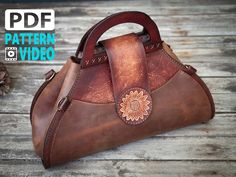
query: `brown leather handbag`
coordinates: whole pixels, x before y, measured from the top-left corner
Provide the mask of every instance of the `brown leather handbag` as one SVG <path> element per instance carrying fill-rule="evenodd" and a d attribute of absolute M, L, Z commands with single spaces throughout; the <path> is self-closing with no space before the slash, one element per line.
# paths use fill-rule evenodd
<path fill-rule="evenodd" d="M 75 56 L 69 58 L 66 63 L 59 72 L 49 71 L 46 75 L 46 80 L 36 94 L 33 100 L 31 110 L 32 135 L 35 151 L 41 158 L 46 168 L 88 155 L 150 136 L 189 125 L 209 121 L 214 115 L 214 103 L 210 92 L 205 84 L 196 73 L 196 69 L 189 65 L 183 65 L 166 43 L 161 40 L 157 26 L 149 16 L 141 12 L 132 12 L 117 13 L 106 18 L 90 28 L 81 40 Z M 145 28 L 141 33 L 133 33 L 97 42 L 101 35 L 113 26 L 127 22 L 139 24 Z"/>

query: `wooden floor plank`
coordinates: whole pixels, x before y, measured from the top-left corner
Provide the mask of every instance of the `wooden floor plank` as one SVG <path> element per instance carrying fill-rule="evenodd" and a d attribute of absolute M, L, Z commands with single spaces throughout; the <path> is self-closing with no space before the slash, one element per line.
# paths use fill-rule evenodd
<path fill-rule="evenodd" d="M 235 30 L 236 23 L 235 14 L 218 14 L 216 15 L 199 15 L 191 16 L 187 15 L 177 16 L 161 16 L 152 16 L 152 18 L 158 25 L 160 32 L 162 36 L 199 36 L 230 35 L 235 35 Z M 59 17 L 56 22 L 57 28 L 57 33 L 63 32 L 63 36 L 67 37 L 68 36 L 73 35 L 77 32 L 81 31 L 85 31 L 94 24 L 102 19 L 104 17 L 90 17 L 86 18 L 82 17 L 76 17 L 71 17 L 70 21 L 67 20 L 67 17 Z M 125 31 L 130 32 L 137 31 L 138 27 L 132 24 L 128 25 L 120 25 L 110 30 L 115 35 L 123 34 Z"/>
<path fill-rule="evenodd" d="M 230 36 L 224 37 L 220 36 L 208 37 L 200 36 L 202 37 L 163 37 L 162 39 L 169 43 L 178 57 L 184 62 L 191 63 L 220 63 L 224 64 L 225 63 L 236 63 L 235 57 L 236 53 L 235 50 L 236 40 L 236 36 Z M 68 37 L 64 36 L 60 39 L 57 39 L 56 48 L 56 54 L 55 59 L 52 63 L 56 64 L 65 62 L 66 58 L 70 56 L 74 55 L 79 42 L 80 36 L 77 37 L 73 36 Z M 0 54 L 0 61 L 4 62 L 5 54 L 4 46 L 3 45 Z M 27 61 L 24 63 L 40 63 L 39 61 Z M 45 64 L 45 60 L 40 62 Z M 4 40 L 0 40 L 1 43 Z M 12 63 L 11 61 L 7 63 Z"/>
<path fill-rule="evenodd" d="M 196 36 L 192 37 L 186 36 L 168 36 L 162 37 L 166 42 L 170 44 L 172 48 L 177 49 L 183 49 L 181 50 L 188 49 L 198 49 L 204 50 L 202 49 L 227 48 L 233 49 L 235 48 L 236 40 L 236 36 L 233 35 L 229 36 L 231 35 L 227 36 Z M 72 49 L 76 49 L 81 38 L 82 38 L 83 32 L 84 31 L 78 31 L 73 38 L 65 38 L 65 36 L 60 36 L 60 32 L 59 35 L 56 30 L 56 38 L 57 40 L 55 45 L 56 49 L 64 50 L 69 48 L 72 47 Z M 0 38 L 0 42 L 2 43 L 4 42 L 4 38 Z M 109 33 L 110 37 L 112 37 L 113 33 Z M 27 38 L 25 40 L 27 43 Z"/>
<path fill-rule="evenodd" d="M 153 16 L 152 18 L 158 25 L 160 32 L 161 36 L 209 36 L 236 35 L 235 29 L 236 25 L 236 15 L 232 13 L 233 14 L 227 14 L 205 15 L 198 15 L 188 16 L 190 15 L 172 16 L 170 19 L 170 16 Z M 66 38 L 71 39 L 75 37 L 79 33 L 84 33 L 92 26 L 96 23 L 101 20 L 105 17 L 92 17 L 86 16 L 87 17 L 76 16 L 71 16 L 69 21 L 67 16 L 61 17 L 56 18 L 56 32 L 59 38 Z M 125 25 L 120 25 L 115 27 L 110 30 L 110 35 L 115 36 L 130 32 L 135 32 L 140 31 L 141 27 L 136 25 L 130 24 Z M 5 29 L 1 26 L 1 34 L 3 34 Z"/>
<path fill-rule="evenodd" d="M 15 160 L 10 161 L 6 161 L 0 162 L 0 176 L 39 176 L 43 177 L 54 176 L 78 176 L 95 177 L 93 176 L 102 177 L 126 177 L 130 176 L 145 177 L 194 177 L 235 177 L 236 173 L 236 162 L 226 161 L 201 161 L 203 162 L 195 161 L 130 161 L 113 161 L 109 160 L 95 161 L 81 161 L 73 162 L 46 170 L 42 166 L 40 161 L 33 162 L 25 160 L 23 161 Z"/>
<path fill-rule="evenodd" d="M 232 137 L 236 136 L 236 114 L 231 114 L 227 113 L 229 114 L 216 114 L 216 115 L 213 120 L 212 120 L 205 124 L 200 124 L 191 126 L 173 131 L 165 133 L 156 136 L 163 137 L 198 137 L 202 136 L 213 137 Z M 29 114 L 0 114 L 0 135 L 9 136 L 9 135 L 14 136 L 22 136 L 26 135 L 30 136 L 31 134 L 31 126 L 30 121 Z"/>
<path fill-rule="evenodd" d="M 207 54 L 215 56 L 219 55 L 223 55 L 227 54 L 222 52 L 235 49 L 236 41 L 236 36 L 197 36 L 193 37 L 185 36 L 178 37 L 172 36 L 165 36 L 167 37 L 162 37 L 162 41 L 163 40 L 169 44 L 174 50 L 174 52 L 181 52 L 185 50 L 189 51 L 192 50 L 193 55 L 201 54 L 202 55 L 207 55 Z M 62 51 L 69 51 L 76 50 L 77 47 L 83 34 L 82 32 L 80 33 L 76 33 L 76 37 L 70 38 L 65 38 L 65 36 L 61 37 L 60 36 L 56 34 L 56 40 L 55 48 L 57 52 Z M 4 44 L 4 38 L 0 38 L 0 42 Z M 113 32 L 109 35 L 114 37 Z M 1 54 L 5 53 L 1 50 Z M 2 45 L 2 49 L 4 49 Z M 208 52 L 206 51 L 209 50 Z M 179 56 L 182 57 L 184 56 Z"/>
<path fill-rule="evenodd" d="M 30 109 L 30 107 L 33 97 L 32 95 L 19 94 L 15 94 L 13 95 L 9 94 L 8 96 L 1 99 L 0 106 L 1 113 L 15 113 L 24 114 L 29 113 Z M 234 94 L 213 94 L 213 98 L 214 100 L 217 113 L 236 113 L 236 109 L 235 105 L 236 99 L 236 93 L 232 93 Z"/>
<path fill-rule="evenodd" d="M 44 78 L 44 74 L 48 72 L 49 70 L 53 69 L 58 72 L 61 68 L 63 63 L 65 63 L 65 59 L 62 64 L 62 62 L 61 62 L 57 64 L 52 63 L 48 63 L 30 64 L 30 62 L 25 64 L 15 63 L 6 63 L 6 66 L 9 71 L 11 78 L 16 78 L 35 79 L 42 79 Z M 224 63 L 192 63 L 184 62 L 184 64 L 189 64 L 196 68 L 197 70 L 197 74 L 202 77 L 235 77 L 236 75 L 236 64 L 235 60 L 230 62 Z"/>
<path fill-rule="evenodd" d="M 115 159 L 130 160 L 236 160 L 236 144 L 231 142 L 236 142 L 236 137 L 177 137 L 154 137 L 156 136 L 128 144 L 119 147 L 82 158 L 88 160 L 100 160 L 104 159 L 111 160 Z M 31 136 L 0 136 L 0 159 L 35 159 L 39 158 L 35 155 L 33 148 Z"/>
<path fill-rule="evenodd" d="M 233 66 L 236 62 L 234 55 L 235 51 L 234 49 L 205 49 L 195 49 L 197 50 L 189 49 L 185 49 L 179 50 L 178 49 L 174 50 L 175 53 L 183 63 L 187 64 L 198 63 L 206 64 L 212 63 L 212 65 L 231 65 L 232 62 Z M 54 61 L 39 61 L 41 60 L 36 61 L 28 60 L 26 61 L 8 62 L 4 60 L 5 56 L 5 53 L 0 53 L 0 57 L 1 57 L 0 61 L 5 63 L 8 64 L 16 64 L 20 65 L 25 63 L 26 64 L 54 64 L 56 65 L 65 63 L 66 59 L 70 57 L 75 55 L 76 48 L 74 49 L 57 50 L 55 53 L 55 57 Z"/>
<path fill-rule="evenodd" d="M 230 14 L 234 13 L 236 6 L 235 4 L 228 4 L 219 6 L 214 4 L 209 6 L 199 5 L 195 6 L 191 6 L 191 9 L 187 4 L 180 6 L 153 6 L 153 7 L 148 4 L 143 3 L 143 6 L 127 6 L 125 5 L 109 7 L 111 6 L 105 6 L 97 7 L 99 6 L 92 7 L 90 6 L 84 7 L 77 5 L 78 6 L 69 7 L 68 5 L 64 7 L 55 7 L 54 9 L 57 17 L 104 17 L 113 14 L 114 12 L 125 11 L 141 11 L 146 13 L 151 16 L 171 16 L 169 17 L 186 15 L 190 16 L 199 15 L 211 15 Z M 5 10 L 4 5 L 6 4 L 2 5 L 1 6 L 0 10 Z M 48 7 L 48 4 L 43 6 Z"/>
<path fill-rule="evenodd" d="M 14 95 L 23 95 L 27 96 L 28 95 L 33 96 L 45 80 L 43 79 L 37 79 L 19 78 L 12 78 L 11 81 L 11 93 L 9 94 Z M 236 81 L 236 77 L 228 78 L 221 78 L 213 77 L 215 78 L 209 77 L 204 77 L 203 80 L 206 84 L 212 93 L 217 94 L 225 94 L 236 93 L 236 87 L 235 85 Z M 8 97 L 6 96 L 5 96 L 6 98 Z"/>
<path fill-rule="evenodd" d="M 10 8 L 16 8 L 20 6 L 20 7 L 25 8 L 41 8 L 45 7 L 52 6 L 56 8 L 74 7 L 89 8 L 94 8 L 99 9 L 105 7 L 109 8 L 122 7 L 131 7 L 129 8 L 136 7 L 151 7 L 155 8 L 162 7 L 177 7 L 181 9 L 185 7 L 192 7 L 192 8 L 201 6 L 203 7 L 207 7 L 211 8 L 211 6 L 215 7 L 216 9 L 220 9 L 221 6 L 228 5 L 236 5 L 235 1 L 231 0 L 218 0 L 213 2 L 210 0 L 196 0 L 198 1 L 192 0 L 173 0 L 169 1 L 161 0 L 149 0 L 141 1 L 143 0 L 134 1 L 130 0 L 126 1 L 123 0 L 119 1 L 108 1 L 104 0 L 102 1 L 97 1 L 96 3 L 89 1 L 71 2 L 73 1 L 65 2 L 61 2 L 55 3 L 51 2 L 31 3 L 30 4 L 24 3 L 19 4 L 7 3 L 1 3 L 1 9 Z M 203 12 L 200 13 L 204 13 L 204 10 Z"/>

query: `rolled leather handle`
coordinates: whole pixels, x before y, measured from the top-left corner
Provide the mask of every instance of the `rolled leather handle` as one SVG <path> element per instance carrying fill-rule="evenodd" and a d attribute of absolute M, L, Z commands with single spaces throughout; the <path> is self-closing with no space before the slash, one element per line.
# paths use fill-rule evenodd
<path fill-rule="evenodd" d="M 84 45 L 85 42 L 88 36 L 92 30 L 95 26 L 96 25 L 93 26 L 85 33 L 81 39 L 78 47 L 76 51 L 75 56 L 78 57 L 79 53 L 82 52 Z"/>
<path fill-rule="evenodd" d="M 94 48 L 98 40 L 102 35 L 105 32 L 112 27 L 123 23 L 135 23 L 140 25 L 144 27 L 144 32 L 147 32 L 150 36 L 151 41 L 157 43 L 161 42 L 161 38 L 159 32 L 159 31 L 154 21 L 146 14 L 141 12 L 133 11 L 127 11 L 129 12 L 124 12 L 118 13 L 113 15 L 108 18 L 106 18 L 93 27 L 86 38 L 83 49 L 83 53 L 81 63 L 81 67 L 84 68 L 89 64 L 92 59 L 94 52 Z M 78 56 L 78 52 L 76 56 L 77 58 Z"/>
<path fill-rule="evenodd" d="M 88 36 L 94 28 L 104 21 L 108 19 L 114 17 L 112 16 L 117 15 L 120 13 L 118 13 L 111 15 L 105 18 L 94 25 L 85 33 L 81 39 L 78 47 L 76 51 L 75 56 L 78 57 L 79 53 L 83 51 L 83 48 L 85 43 Z M 123 12 L 119 12 L 121 13 Z"/>

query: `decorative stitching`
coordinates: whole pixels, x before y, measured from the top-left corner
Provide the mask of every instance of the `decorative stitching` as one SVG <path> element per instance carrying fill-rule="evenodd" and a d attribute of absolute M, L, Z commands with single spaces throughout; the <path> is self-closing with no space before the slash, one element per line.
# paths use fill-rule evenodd
<path fill-rule="evenodd" d="M 91 60 L 86 60 L 85 63 L 85 68 L 88 67 L 93 66 L 99 64 L 101 64 L 107 61 L 108 57 L 106 54 L 106 52 L 103 52 L 99 54 L 96 54 L 100 56 L 94 58 L 90 61 Z M 148 44 L 144 44 L 144 48 L 146 53 L 152 52 L 153 51 L 159 47 L 160 45 L 160 43 L 150 43 Z"/>

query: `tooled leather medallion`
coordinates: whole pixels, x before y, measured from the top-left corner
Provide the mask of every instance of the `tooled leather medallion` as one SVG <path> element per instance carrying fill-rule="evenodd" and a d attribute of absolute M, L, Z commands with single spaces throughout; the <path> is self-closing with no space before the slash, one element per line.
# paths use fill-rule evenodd
<path fill-rule="evenodd" d="M 122 120 L 128 124 L 130 124 L 134 125 L 139 124 L 145 121 L 149 116 L 151 112 L 152 108 L 152 100 L 150 94 L 145 90 L 141 88 L 131 88 L 124 92 L 121 96 L 118 103 L 118 113 Z"/>

